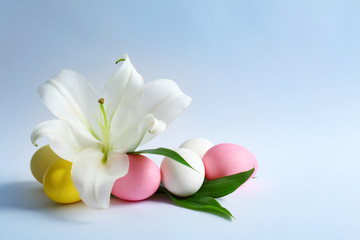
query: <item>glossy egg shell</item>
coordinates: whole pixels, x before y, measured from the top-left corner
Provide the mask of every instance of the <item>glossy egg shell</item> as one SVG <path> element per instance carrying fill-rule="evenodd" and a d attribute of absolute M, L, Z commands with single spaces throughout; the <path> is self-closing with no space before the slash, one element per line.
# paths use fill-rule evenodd
<path fill-rule="evenodd" d="M 71 173 L 72 163 L 68 161 L 61 159 L 56 161 L 52 164 L 49 167 L 46 171 L 43 180 L 43 185 L 44 191 L 49 198 L 56 202 L 61 203 L 73 203 L 81 200 L 80 199 L 79 194 L 74 185 L 71 178 Z"/>
<path fill-rule="evenodd" d="M 50 145 L 46 145 L 37 150 L 32 157 L 30 164 L 30 168 L 32 173 L 36 180 L 40 182 L 41 183 L 43 183 L 43 178 L 46 171 L 50 165 L 56 161 L 61 159 L 58 155 L 53 152 L 49 146 Z"/>
<path fill-rule="evenodd" d="M 160 169 L 161 169 L 162 181 L 166 189 L 176 196 L 185 197 L 189 196 L 197 192 L 201 186 L 204 180 L 205 172 L 204 166 L 202 160 L 196 153 L 189 149 L 184 148 L 180 148 L 175 150 L 178 154 L 182 156 L 194 169 L 192 169 L 174 160 L 167 157 L 163 158 Z"/>
<path fill-rule="evenodd" d="M 129 160 L 129 169 L 127 175 L 121 178 L 117 179 L 113 187 L 112 192 L 113 195 L 121 199 L 129 201 L 139 201 L 147 198 L 151 196 L 156 192 L 160 185 L 161 180 L 161 176 L 159 167 L 150 159 L 145 156 L 141 155 L 133 154 L 128 154 Z"/>
<path fill-rule="evenodd" d="M 222 143 L 224 144 L 219 144 L 209 149 L 203 158 L 205 169 L 205 177 L 209 180 L 211 180 L 231 175 L 250 170 L 250 169 L 255 168 L 254 172 L 250 178 L 256 173 L 258 164 L 256 159 L 254 155 L 250 151 L 243 147 L 239 145 L 228 143 Z"/>
<path fill-rule="evenodd" d="M 193 151 L 198 154 L 201 159 L 202 159 L 205 154 L 210 148 L 214 146 L 215 145 L 208 140 L 204 138 L 202 138 L 196 137 L 198 138 L 193 138 L 189 139 L 180 145 L 180 148 L 187 148 Z"/>

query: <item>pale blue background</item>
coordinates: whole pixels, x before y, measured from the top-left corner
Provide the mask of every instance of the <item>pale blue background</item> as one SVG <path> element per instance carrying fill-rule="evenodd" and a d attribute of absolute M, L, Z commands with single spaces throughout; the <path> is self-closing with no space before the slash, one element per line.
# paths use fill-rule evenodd
<path fill-rule="evenodd" d="M 360 176 L 360 95 L 360 5 L 358 1 L 154 1 L 45 1 L 0 1 L 0 87 L 1 113 L 0 222 L 0 239 L 79 239 L 83 237 L 87 239 L 242 239 L 360 239 Z M 175 148 L 186 139 L 197 136 L 206 137 L 215 143 L 230 142 L 241 144 L 253 152 L 259 160 L 258 177 L 236 192 L 220 201 L 238 218 L 231 222 L 209 214 L 187 210 L 156 199 L 135 203 L 126 203 L 114 199 L 109 210 L 101 211 L 86 208 L 82 203 L 66 206 L 54 205 L 44 194 L 40 185 L 33 178 L 29 170 L 30 158 L 36 149 L 30 143 L 29 136 L 35 124 L 53 117 L 42 104 L 35 89 L 62 68 L 70 68 L 81 73 L 101 92 L 104 83 L 118 68 L 113 62 L 124 53 L 128 53 L 137 69 L 147 81 L 162 78 L 173 78 L 193 100 L 191 106 L 160 136 L 144 147 L 166 147 Z"/>

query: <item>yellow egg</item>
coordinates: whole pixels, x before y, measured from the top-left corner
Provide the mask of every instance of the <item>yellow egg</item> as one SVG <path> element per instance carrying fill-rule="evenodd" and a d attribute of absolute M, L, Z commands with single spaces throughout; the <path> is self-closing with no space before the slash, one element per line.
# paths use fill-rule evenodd
<path fill-rule="evenodd" d="M 43 178 L 46 171 L 51 164 L 57 160 L 61 159 L 60 157 L 53 152 L 49 146 L 50 145 L 47 145 L 43 147 L 36 151 L 31 160 L 30 165 L 31 171 L 36 180 L 37 180 L 41 183 L 43 183 Z"/>
<path fill-rule="evenodd" d="M 61 159 L 56 161 L 52 164 L 50 166 L 45 173 L 44 177 L 43 182 L 44 191 L 49 198 L 56 202 L 61 203 L 73 203 L 81 200 L 80 199 L 79 194 L 74 185 L 71 178 L 71 171 L 72 163 L 65 160 Z"/>

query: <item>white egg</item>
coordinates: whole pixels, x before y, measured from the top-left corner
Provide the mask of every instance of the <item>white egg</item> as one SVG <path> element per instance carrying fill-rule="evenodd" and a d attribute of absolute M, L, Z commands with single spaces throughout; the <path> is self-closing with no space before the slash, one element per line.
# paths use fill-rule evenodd
<path fill-rule="evenodd" d="M 191 138 L 180 145 L 180 148 L 186 148 L 191 150 L 198 154 L 200 156 L 201 160 L 205 154 L 208 150 L 214 146 L 215 145 L 208 140 L 204 138 Z"/>
<path fill-rule="evenodd" d="M 175 150 L 178 154 L 182 156 L 194 169 L 192 169 L 178 162 L 167 157 L 164 158 L 162 162 L 160 167 L 162 178 L 162 182 L 166 189 L 173 194 L 177 196 L 184 197 L 190 196 L 198 191 L 202 184 L 204 180 L 205 174 L 205 169 L 201 158 L 193 151 L 189 149 L 184 148 L 180 148 Z"/>

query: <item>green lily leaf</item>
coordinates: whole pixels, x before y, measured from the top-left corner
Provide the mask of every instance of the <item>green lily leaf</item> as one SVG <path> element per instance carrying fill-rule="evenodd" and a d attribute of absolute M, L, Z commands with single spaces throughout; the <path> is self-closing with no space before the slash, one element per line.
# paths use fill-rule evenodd
<path fill-rule="evenodd" d="M 233 192 L 249 179 L 251 175 L 252 175 L 255 169 L 251 169 L 251 170 L 228 176 L 212 180 L 205 180 L 202 186 L 193 196 L 198 197 L 211 197 L 218 198 L 223 197 Z"/>
<path fill-rule="evenodd" d="M 251 169 L 251 170 L 228 176 L 213 180 L 205 180 L 201 188 L 196 193 L 191 196 L 183 198 L 175 196 L 168 191 L 161 185 L 156 193 L 166 193 L 171 199 L 174 203 L 182 207 L 194 210 L 206 212 L 214 214 L 223 217 L 227 219 L 235 218 L 227 209 L 221 206 L 221 205 L 215 198 L 223 197 L 233 192 L 250 178 L 253 173 L 255 169 Z"/>
<path fill-rule="evenodd" d="M 234 217 L 233 216 L 226 208 L 222 207 L 220 203 L 212 197 L 207 197 L 203 196 L 203 197 L 192 196 L 184 198 L 177 197 L 173 195 L 169 192 L 163 187 L 162 186 L 159 188 L 159 192 L 166 192 L 173 202 L 182 207 L 194 210 L 206 212 L 214 214 L 225 218 L 229 220 Z"/>
<path fill-rule="evenodd" d="M 136 151 L 127 153 L 130 154 L 151 154 L 160 155 L 171 158 L 172 159 L 196 171 L 187 161 L 176 152 L 173 150 L 166 148 L 165 148 L 161 147 L 163 148 L 151 149 Z"/>

